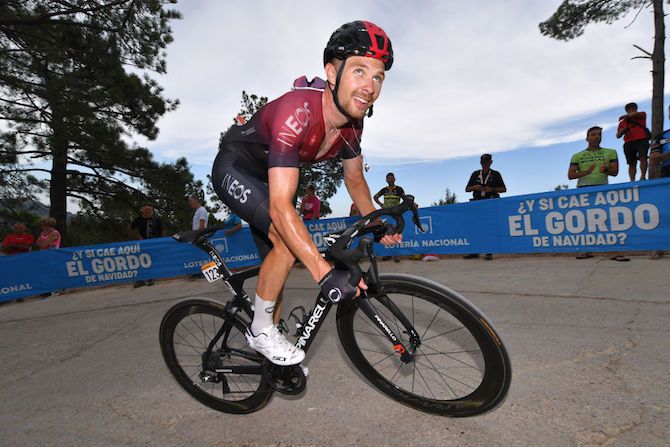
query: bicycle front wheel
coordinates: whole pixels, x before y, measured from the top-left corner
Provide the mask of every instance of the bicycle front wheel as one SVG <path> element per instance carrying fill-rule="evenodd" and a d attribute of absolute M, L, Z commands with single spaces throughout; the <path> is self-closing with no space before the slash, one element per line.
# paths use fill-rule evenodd
<path fill-rule="evenodd" d="M 506 349 L 497 333 L 479 310 L 460 295 L 438 283 L 410 275 L 392 274 L 380 276 L 383 293 L 369 297 L 374 309 L 406 347 L 411 347 L 409 333 L 418 333 L 419 339 L 412 359 L 403 361 L 387 338 L 360 308 L 356 299 L 339 307 L 337 319 L 338 334 L 347 354 L 354 365 L 372 385 L 393 399 L 419 410 L 435 414 L 460 417 L 477 415 L 493 409 L 504 400 L 511 382 L 511 365 Z"/>
<path fill-rule="evenodd" d="M 205 405 L 216 410 L 229 413 L 244 414 L 259 410 L 269 402 L 273 392 L 262 376 L 261 364 L 264 358 L 249 346 L 245 337 L 245 325 L 236 317 L 225 314 L 223 306 L 219 302 L 201 299 L 192 299 L 175 304 L 165 315 L 160 326 L 160 345 L 164 360 L 170 371 L 180 385 L 192 396 Z"/>

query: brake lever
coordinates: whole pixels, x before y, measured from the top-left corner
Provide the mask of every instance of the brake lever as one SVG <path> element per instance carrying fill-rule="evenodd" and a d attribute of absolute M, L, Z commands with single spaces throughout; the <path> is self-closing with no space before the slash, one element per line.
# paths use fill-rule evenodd
<path fill-rule="evenodd" d="M 426 231 L 420 221 L 420 218 L 417 207 L 413 207 L 412 209 L 413 219 L 412 217 L 413 222 L 419 229 L 422 233 L 425 233 Z"/>

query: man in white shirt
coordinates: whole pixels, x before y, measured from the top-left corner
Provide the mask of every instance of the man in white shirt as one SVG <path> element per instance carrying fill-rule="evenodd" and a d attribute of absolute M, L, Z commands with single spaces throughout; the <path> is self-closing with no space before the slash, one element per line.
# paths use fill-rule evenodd
<path fill-rule="evenodd" d="M 195 211 L 193 217 L 192 226 L 192 230 L 200 230 L 206 228 L 208 223 L 208 213 L 205 207 L 202 206 L 200 200 L 197 196 L 189 196 L 189 204 Z"/>

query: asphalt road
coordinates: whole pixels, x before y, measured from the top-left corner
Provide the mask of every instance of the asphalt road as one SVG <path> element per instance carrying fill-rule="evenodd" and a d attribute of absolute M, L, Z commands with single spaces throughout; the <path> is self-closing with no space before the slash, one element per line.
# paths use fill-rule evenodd
<path fill-rule="evenodd" d="M 513 383 L 507 400 L 493 412 L 473 418 L 453 419 L 418 412 L 393 401 L 376 391 L 351 367 L 337 340 L 333 312 L 305 360 L 311 371 L 306 392 L 294 397 L 276 395 L 264 410 L 245 416 L 223 414 L 204 407 L 179 388 L 164 366 L 158 343 L 158 329 L 163 313 L 178 300 L 195 296 L 227 298 L 229 293 L 222 285 L 187 279 L 160 281 L 155 286 L 135 289 L 128 285 L 78 291 L 44 299 L 0 305 L 0 446 L 183 446 L 187 445 L 300 446 L 408 446 L 536 446 L 604 445 L 613 446 L 665 446 L 670 438 L 670 300 L 667 293 L 670 259 L 650 260 L 640 254 L 627 263 L 609 261 L 607 257 L 579 260 L 563 256 L 497 257 L 492 261 L 451 258 L 432 263 L 404 260 L 400 264 L 382 263 L 383 270 L 423 275 L 443 283 L 466 296 L 485 312 L 505 341 L 513 363 Z M 286 288 L 287 307 L 297 304 L 311 306 L 317 290 L 304 270 L 295 270 Z M 253 292 L 253 280 L 246 289 Z"/>

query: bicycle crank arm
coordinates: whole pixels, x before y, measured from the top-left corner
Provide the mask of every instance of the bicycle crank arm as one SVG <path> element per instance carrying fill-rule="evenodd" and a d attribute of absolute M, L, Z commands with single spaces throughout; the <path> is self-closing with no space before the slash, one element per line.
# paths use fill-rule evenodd
<path fill-rule="evenodd" d="M 408 363 L 412 360 L 413 356 L 406 348 L 402 342 L 391 329 L 379 313 L 378 313 L 368 297 L 361 296 L 357 299 L 359 307 L 370 319 L 393 345 L 395 351 L 401 355 L 401 359 L 404 363 Z"/>

